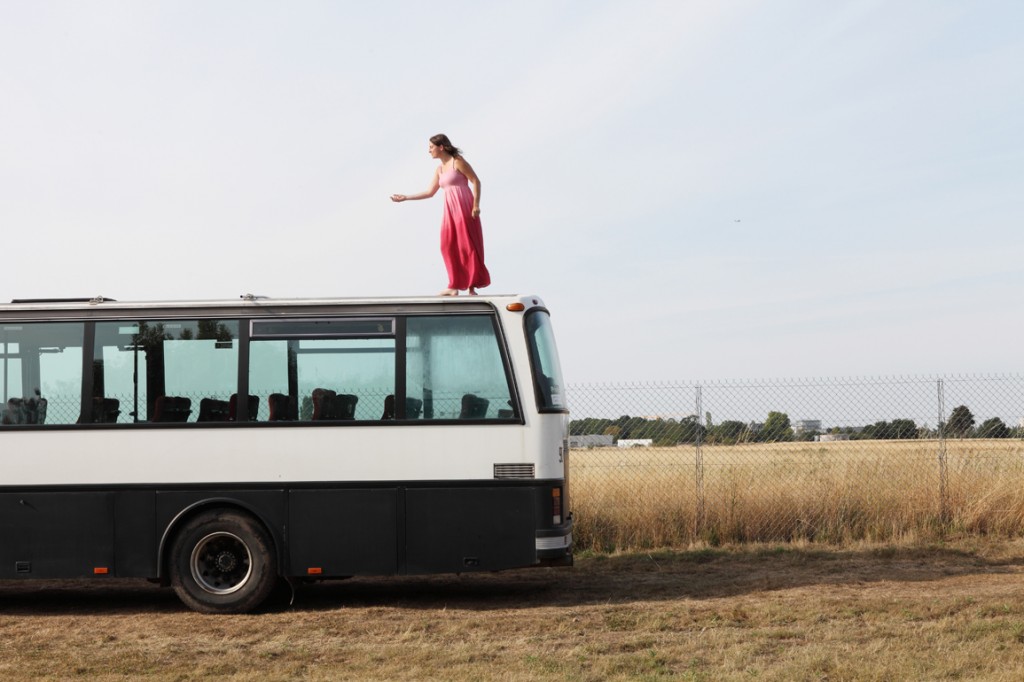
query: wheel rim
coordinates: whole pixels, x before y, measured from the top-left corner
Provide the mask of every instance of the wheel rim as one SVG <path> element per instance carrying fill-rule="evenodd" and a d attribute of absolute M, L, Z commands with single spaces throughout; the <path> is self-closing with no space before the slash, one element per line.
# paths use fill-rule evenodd
<path fill-rule="evenodd" d="M 216 595 L 230 594 L 242 588 L 247 582 L 251 574 L 252 566 L 251 554 L 246 544 L 236 535 L 226 532 L 215 532 L 205 536 L 196 544 L 191 555 L 190 566 L 192 577 L 203 591 Z"/>

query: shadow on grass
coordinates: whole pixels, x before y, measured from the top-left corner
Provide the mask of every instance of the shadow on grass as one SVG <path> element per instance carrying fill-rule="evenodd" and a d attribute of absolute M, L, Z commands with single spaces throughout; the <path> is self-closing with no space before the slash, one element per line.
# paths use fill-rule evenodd
<path fill-rule="evenodd" d="M 1004 541 L 994 553 L 988 544 L 980 550 L 969 547 L 905 547 L 835 548 L 779 546 L 580 556 L 574 568 L 525 569 L 493 573 L 406 577 L 357 578 L 297 585 L 291 608 L 280 601 L 272 610 L 289 609 L 297 612 L 363 608 L 454 609 L 481 611 L 682 600 L 696 601 L 808 586 L 855 586 L 883 582 L 922 582 L 969 575 L 1024 574 L 1024 548 Z M 36 615 L 174 613 L 186 611 L 172 591 L 140 580 L 81 580 L 77 581 L 0 581 L 0 613 L 7 615 Z"/>
<path fill-rule="evenodd" d="M 489 574 L 403 578 L 362 578 L 340 583 L 323 583 L 299 587 L 293 608 L 314 610 L 327 608 L 388 606 L 409 608 L 490 610 L 611 603 L 675 600 L 699 600 L 807 586 L 855 586 L 884 581 L 901 582 L 923 582 L 964 575 L 1024 574 L 1024 550 L 1015 556 L 992 557 L 970 549 L 931 547 L 908 548 L 834 549 L 782 546 L 579 556 L 575 568 L 529 569 Z"/>
<path fill-rule="evenodd" d="M 140 579 L 122 579 L 99 578 L 75 580 L 10 580 L 0 581 L 0 614 L 7 615 L 59 616 L 116 614 L 165 613 L 180 611 L 185 608 L 177 598 L 173 591 Z"/>

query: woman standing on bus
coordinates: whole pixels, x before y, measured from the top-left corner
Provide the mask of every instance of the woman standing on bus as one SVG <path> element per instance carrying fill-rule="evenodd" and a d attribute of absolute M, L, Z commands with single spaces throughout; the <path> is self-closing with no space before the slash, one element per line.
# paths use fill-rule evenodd
<path fill-rule="evenodd" d="M 455 296 L 462 290 L 468 290 L 470 295 L 476 295 L 476 289 L 488 286 L 490 282 L 489 273 L 484 263 L 484 250 L 482 230 L 480 219 L 480 180 L 459 149 L 454 147 L 446 135 L 438 134 L 429 139 L 428 151 L 431 157 L 439 160 L 440 164 L 435 170 L 430 187 L 424 192 L 412 195 L 394 194 L 390 196 L 393 202 L 427 199 L 434 196 L 440 187 L 444 189 L 445 202 L 441 230 L 441 249 L 449 279 L 448 288 L 439 293 L 445 296 Z M 473 191 L 468 187 L 471 182 L 473 186 Z"/>

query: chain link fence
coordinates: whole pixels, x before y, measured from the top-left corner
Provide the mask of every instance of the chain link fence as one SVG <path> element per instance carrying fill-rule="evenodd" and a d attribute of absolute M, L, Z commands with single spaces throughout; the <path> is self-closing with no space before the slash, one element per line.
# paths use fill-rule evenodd
<path fill-rule="evenodd" d="M 1024 375 L 977 377 L 908 377 L 583 385 L 570 386 L 570 499 L 577 521 L 575 537 L 578 548 L 604 550 L 737 542 L 886 540 L 907 537 L 936 537 L 949 532 L 1020 534 L 1024 528 Z M 34 419 L 4 411 L 5 423 L 75 423 L 79 415 L 79 395 L 53 396 L 36 406 Z M 122 395 L 120 421 L 130 421 L 131 399 Z"/>
<path fill-rule="evenodd" d="M 940 536 L 949 532 L 1019 534 L 1024 528 L 1024 375 L 780 380 L 570 386 L 570 499 L 577 521 L 577 548 L 605 550 L 757 541 L 797 541 L 838 542 Z"/>

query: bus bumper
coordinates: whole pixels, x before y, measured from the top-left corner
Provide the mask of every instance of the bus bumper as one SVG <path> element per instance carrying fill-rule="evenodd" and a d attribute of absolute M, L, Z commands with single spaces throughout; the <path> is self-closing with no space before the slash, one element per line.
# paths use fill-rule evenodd
<path fill-rule="evenodd" d="M 555 528 L 542 530 L 538 530 L 536 534 L 536 552 L 539 565 L 546 566 L 569 566 L 573 564 L 573 540 L 572 535 L 573 525 L 573 519 L 571 513 L 565 523 Z"/>

